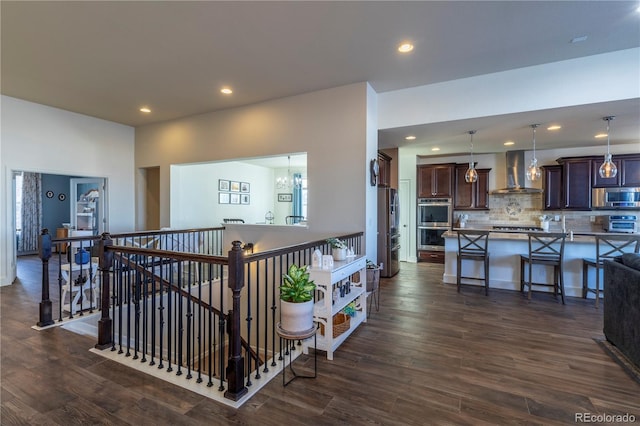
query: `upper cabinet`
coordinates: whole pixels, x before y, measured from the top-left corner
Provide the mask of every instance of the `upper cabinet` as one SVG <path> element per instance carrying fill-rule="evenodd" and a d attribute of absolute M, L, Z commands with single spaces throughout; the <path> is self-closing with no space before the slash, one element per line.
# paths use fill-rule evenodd
<path fill-rule="evenodd" d="M 476 169 L 478 176 L 477 182 L 471 183 L 465 182 L 465 175 L 468 168 L 468 164 L 457 164 L 455 167 L 455 177 L 454 192 L 455 194 L 453 199 L 454 209 L 459 210 L 485 210 L 489 208 L 488 203 L 488 195 L 489 175 L 490 169 Z"/>
<path fill-rule="evenodd" d="M 382 152 L 378 152 L 378 166 L 379 164 L 378 182 L 377 187 L 391 187 L 391 157 L 386 154 Z"/>
<path fill-rule="evenodd" d="M 599 174 L 599 169 L 604 160 L 603 156 L 591 157 L 592 165 L 593 187 L 640 187 L 640 154 L 629 154 L 627 155 L 613 155 L 612 159 L 618 170 L 617 176 L 610 178 L 602 178 Z"/>
<path fill-rule="evenodd" d="M 625 187 L 640 187 L 640 155 L 631 155 L 627 156 L 621 156 L 615 157 L 620 159 L 620 168 L 622 172 L 621 185 Z"/>
<path fill-rule="evenodd" d="M 562 158 L 556 160 L 560 165 L 544 166 L 543 186 L 544 190 L 544 208 L 550 210 L 558 209 L 591 210 L 591 204 L 592 188 L 603 187 L 640 187 L 640 154 L 615 155 L 611 158 L 619 170 L 614 178 L 602 178 L 599 174 L 599 168 L 603 161 L 603 156 L 597 156 Z"/>
<path fill-rule="evenodd" d="M 454 164 L 438 164 L 436 165 L 419 165 L 417 168 L 417 190 L 419 198 L 441 197 L 442 198 L 452 198 L 453 194 L 453 178 Z"/>
<path fill-rule="evenodd" d="M 559 165 L 542 166 L 543 174 L 543 184 L 544 210 L 559 210 L 563 208 L 564 204 L 562 175 L 562 166 Z"/>
<path fill-rule="evenodd" d="M 563 167 L 563 178 L 564 208 L 576 210 L 589 210 L 591 207 L 591 158 L 573 158 L 571 159 L 561 159 L 557 160 Z"/>

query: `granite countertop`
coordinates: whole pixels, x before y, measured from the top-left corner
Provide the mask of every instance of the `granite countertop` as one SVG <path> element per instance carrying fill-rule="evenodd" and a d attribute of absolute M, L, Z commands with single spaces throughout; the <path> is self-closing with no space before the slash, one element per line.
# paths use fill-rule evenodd
<path fill-rule="evenodd" d="M 486 230 L 490 231 L 489 239 L 501 239 L 526 240 L 527 238 L 528 231 L 508 230 L 496 230 L 484 228 L 453 228 L 453 229 L 444 233 L 443 237 L 455 238 L 458 234 L 454 231 L 461 230 Z M 632 235 L 636 235 L 638 234 L 633 234 L 598 232 L 577 231 L 573 233 L 573 238 L 572 240 L 568 234 L 566 242 L 594 242 L 597 235 L 607 236 L 618 235 L 625 236 Z M 546 232 L 538 231 L 531 231 L 534 232 L 538 232 L 543 235 Z M 553 232 L 560 232 L 558 231 L 550 231 Z"/>

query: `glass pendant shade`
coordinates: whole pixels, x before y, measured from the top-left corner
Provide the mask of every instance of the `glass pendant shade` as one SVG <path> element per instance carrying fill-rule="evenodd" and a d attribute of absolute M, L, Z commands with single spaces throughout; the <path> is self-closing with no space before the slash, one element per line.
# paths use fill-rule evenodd
<path fill-rule="evenodd" d="M 478 178 L 478 174 L 473 164 L 474 163 L 469 163 L 469 167 L 466 172 L 465 175 L 465 181 L 468 183 L 472 183 L 476 182 Z"/>
<path fill-rule="evenodd" d="M 604 161 L 599 169 L 599 173 L 600 177 L 605 178 L 615 178 L 617 174 L 617 168 L 614 162 L 613 164 L 611 153 L 607 153 L 604 157 Z"/>
<path fill-rule="evenodd" d="M 529 166 L 526 170 L 526 178 L 531 181 L 536 181 L 540 179 L 541 177 L 541 171 L 537 164 L 537 159 L 534 157 L 531 161 L 530 165 Z"/>
<path fill-rule="evenodd" d="M 525 174 L 527 180 L 531 181 L 535 181 L 540 180 L 541 176 L 541 171 L 537 164 L 536 151 L 536 137 L 535 139 L 537 124 L 532 124 L 531 127 L 533 130 L 533 157 L 530 164 L 526 170 Z"/>
<path fill-rule="evenodd" d="M 475 168 L 475 165 L 473 159 L 473 136 L 476 131 L 469 131 L 470 136 L 471 140 L 470 145 L 470 156 L 469 167 L 465 174 L 465 182 L 472 183 L 476 182 L 478 178 L 478 174 Z"/>
<path fill-rule="evenodd" d="M 604 157 L 604 161 L 600 167 L 599 172 L 600 177 L 605 178 L 615 178 L 617 174 L 617 168 L 615 164 L 612 160 L 612 157 L 610 153 L 610 136 L 609 138 L 610 130 L 610 121 L 614 119 L 614 116 L 603 117 L 603 120 L 607 121 L 607 152 Z"/>

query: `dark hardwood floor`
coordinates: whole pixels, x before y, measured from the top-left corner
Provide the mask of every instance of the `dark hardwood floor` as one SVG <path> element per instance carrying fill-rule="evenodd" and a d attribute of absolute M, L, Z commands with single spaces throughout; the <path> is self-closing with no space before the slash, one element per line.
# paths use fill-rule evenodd
<path fill-rule="evenodd" d="M 454 286 L 442 284 L 442 264 L 403 264 L 398 276 L 381 282 L 381 307 L 335 353 L 333 362 L 319 354 L 318 379 L 296 381 L 284 388 L 277 378 L 237 410 L 130 369 L 87 351 L 96 340 L 58 328 L 38 332 L 31 329 L 38 315 L 40 262 L 32 257 L 19 261 L 19 279 L 14 285 L 0 288 L 1 306 L 1 425 L 85 425 L 92 424 L 177 425 L 199 424 L 216 425 L 238 424 L 249 425 L 349 425 L 372 424 L 396 425 L 485 424 L 574 424 L 576 413 L 617 415 L 629 413 L 640 423 L 640 385 L 627 375 L 593 340 L 602 336 L 602 309 L 596 310 L 593 302 L 569 297 L 565 306 L 548 294 L 534 294 L 530 302 L 521 293 L 491 289 L 488 298 L 480 287 L 464 287 L 459 295 Z M 301 372 L 308 372 L 312 358 L 304 355 L 295 362 Z"/>

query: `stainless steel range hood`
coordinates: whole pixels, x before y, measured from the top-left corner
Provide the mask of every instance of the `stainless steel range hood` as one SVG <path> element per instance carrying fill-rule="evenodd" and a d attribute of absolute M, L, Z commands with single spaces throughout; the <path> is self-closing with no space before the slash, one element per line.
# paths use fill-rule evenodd
<path fill-rule="evenodd" d="M 489 193 L 493 194 L 526 194 L 541 193 L 543 189 L 525 187 L 525 170 L 526 166 L 524 162 L 524 150 L 519 150 L 515 151 L 506 151 L 506 178 L 507 186 L 506 188 L 494 190 Z"/>

